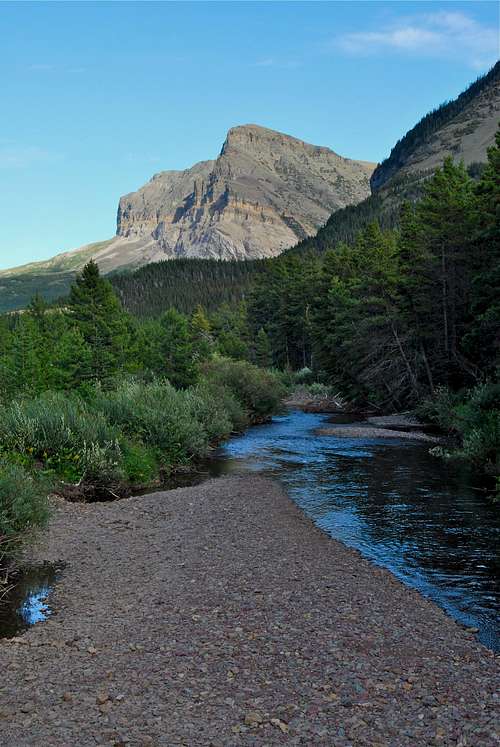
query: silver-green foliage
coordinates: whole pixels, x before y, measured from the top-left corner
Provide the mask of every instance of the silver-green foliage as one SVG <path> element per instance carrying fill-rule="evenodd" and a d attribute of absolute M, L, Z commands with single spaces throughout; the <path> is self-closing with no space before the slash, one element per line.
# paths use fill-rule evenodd
<path fill-rule="evenodd" d="M 60 392 L 49 392 L 31 400 L 14 401 L 0 412 L 0 441 L 4 453 L 15 454 L 41 462 L 45 467 L 73 480 L 98 480 L 109 482 L 121 478 L 120 462 L 121 456 L 117 429 L 111 426 L 104 416 L 90 408 L 85 401 L 74 395 L 66 395 Z"/>
<path fill-rule="evenodd" d="M 9 463 L 0 458 L 0 558 L 12 555 L 14 551 L 19 545 L 19 540 L 25 538 L 26 534 L 45 524 L 48 518 L 47 487 L 46 483 L 26 470 L 23 466 Z"/>

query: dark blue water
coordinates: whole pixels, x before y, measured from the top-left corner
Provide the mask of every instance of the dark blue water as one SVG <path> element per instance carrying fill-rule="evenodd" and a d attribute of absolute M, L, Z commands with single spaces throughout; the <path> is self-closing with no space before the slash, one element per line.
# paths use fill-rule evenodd
<path fill-rule="evenodd" d="M 36 566 L 26 567 L 11 579 L 10 588 L 0 596 L 0 637 L 12 637 L 22 632 L 35 623 L 45 620 L 51 612 L 47 604 L 47 598 L 55 582 L 60 574 L 61 569 L 49 563 Z"/>
<path fill-rule="evenodd" d="M 252 428 L 246 434 L 231 439 L 219 450 L 219 472 L 259 472 L 276 478 L 283 484 L 291 498 L 327 533 L 362 552 L 367 558 L 389 569 L 399 578 L 435 601 L 459 622 L 479 629 L 478 638 L 489 647 L 500 651 L 500 505 L 494 505 L 473 487 L 469 473 L 429 455 L 429 444 L 399 439 L 351 439 L 314 435 L 315 429 L 329 421 L 330 416 L 294 411 L 266 425 Z"/>

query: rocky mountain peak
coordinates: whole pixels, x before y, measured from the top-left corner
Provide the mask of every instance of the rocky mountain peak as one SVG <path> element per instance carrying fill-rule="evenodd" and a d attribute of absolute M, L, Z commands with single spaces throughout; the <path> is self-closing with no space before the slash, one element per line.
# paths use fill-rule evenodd
<path fill-rule="evenodd" d="M 375 165 L 343 158 L 327 148 L 311 145 L 291 136 L 254 124 L 232 127 L 228 132 L 219 156 L 215 161 L 204 161 L 184 171 L 166 171 L 158 174 L 138 191 L 120 198 L 117 236 L 132 239 L 142 239 L 155 258 L 184 256 L 241 259 L 274 256 L 317 230 L 335 210 L 363 199 L 369 193 L 369 178 Z"/>

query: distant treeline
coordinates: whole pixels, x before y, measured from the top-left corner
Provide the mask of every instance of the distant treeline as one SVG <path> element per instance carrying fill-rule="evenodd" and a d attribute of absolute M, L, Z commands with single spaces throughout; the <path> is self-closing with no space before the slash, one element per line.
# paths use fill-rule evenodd
<path fill-rule="evenodd" d="M 173 261 L 164 261 L 145 266 L 136 271 L 114 275 L 109 278 L 125 308 L 130 312 L 141 317 L 156 317 L 172 307 L 184 313 L 191 313 L 199 304 L 210 312 L 224 304 L 234 306 L 244 300 L 256 275 L 264 270 L 265 260 L 245 261 L 224 261 L 209 259 L 188 259 L 180 258 Z"/>

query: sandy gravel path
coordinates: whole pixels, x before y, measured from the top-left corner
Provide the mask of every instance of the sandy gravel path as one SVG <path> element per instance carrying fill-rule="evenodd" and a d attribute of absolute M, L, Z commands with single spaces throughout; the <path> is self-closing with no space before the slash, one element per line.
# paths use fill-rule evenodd
<path fill-rule="evenodd" d="M 201 486 L 98 505 L 59 504 L 46 538 L 36 551 L 39 559 L 64 560 L 67 568 L 52 597 L 58 613 L 16 641 L 0 641 L 0 744 L 15 747 L 51 745 L 74 747 L 93 745 L 327 745 L 335 747 L 354 745 L 489 747 L 497 744 L 499 661 L 431 603 L 315 528 L 272 481 L 246 476 L 213 480 Z"/>

